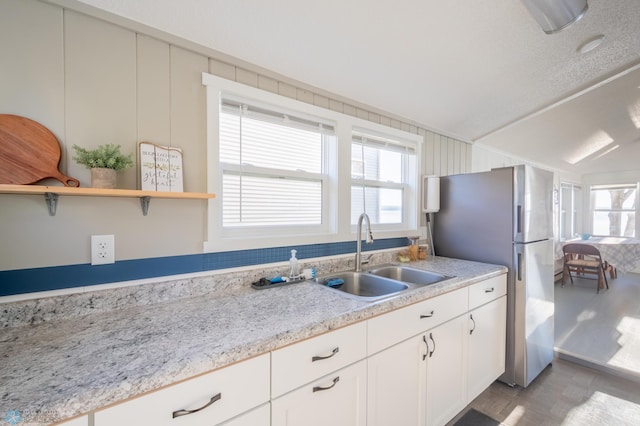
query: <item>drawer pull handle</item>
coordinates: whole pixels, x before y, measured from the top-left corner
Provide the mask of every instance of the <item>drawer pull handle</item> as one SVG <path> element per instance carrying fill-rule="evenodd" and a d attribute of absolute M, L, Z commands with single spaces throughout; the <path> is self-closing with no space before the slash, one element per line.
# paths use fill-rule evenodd
<path fill-rule="evenodd" d="M 328 359 L 336 355 L 339 351 L 339 347 L 335 347 L 337 348 L 334 348 L 331 354 L 326 356 L 313 356 L 312 358 L 312 362 Z"/>
<path fill-rule="evenodd" d="M 485 289 L 485 293 L 490 293 L 494 291 L 494 288 L 493 287 L 489 289 Z"/>
<path fill-rule="evenodd" d="M 211 398 L 210 401 L 201 407 L 193 410 L 183 410 L 185 409 L 178 410 L 173 412 L 173 418 L 177 418 L 178 417 L 195 413 L 205 409 L 217 401 L 221 399 L 222 396 L 220 392 Z"/>
<path fill-rule="evenodd" d="M 333 379 L 333 383 L 329 386 L 325 387 L 317 386 L 313 387 L 313 391 L 315 394 L 315 392 L 328 390 L 332 388 L 337 384 L 339 380 L 339 376 L 337 376 Z"/>
<path fill-rule="evenodd" d="M 420 319 L 428 318 L 433 317 L 435 311 L 433 309 L 429 314 L 423 315 L 425 314 L 421 315 L 420 314 Z"/>

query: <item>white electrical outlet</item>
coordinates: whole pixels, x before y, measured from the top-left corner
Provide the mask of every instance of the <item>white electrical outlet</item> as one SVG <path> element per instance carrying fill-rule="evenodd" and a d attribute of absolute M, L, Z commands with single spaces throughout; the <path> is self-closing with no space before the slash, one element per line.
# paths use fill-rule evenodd
<path fill-rule="evenodd" d="M 91 235 L 91 264 L 93 265 L 108 264 L 115 263 L 115 240 L 114 235 Z"/>

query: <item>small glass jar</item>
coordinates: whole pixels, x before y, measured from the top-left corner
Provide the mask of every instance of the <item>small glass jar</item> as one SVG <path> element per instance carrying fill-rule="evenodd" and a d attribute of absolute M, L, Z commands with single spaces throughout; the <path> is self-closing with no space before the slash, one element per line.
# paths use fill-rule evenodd
<path fill-rule="evenodd" d="M 419 250 L 418 241 L 419 237 L 409 237 L 407 238 L 411 241 L 408 247 L 409 255 L 410 260 L 413 261 L 418 260 L 419 254 Z"/>
<path fill-rule="evenodd" d="M 426 260 L 428 255 L 428 245 L 419 245 L 418 258 L 420 260 Z"/>

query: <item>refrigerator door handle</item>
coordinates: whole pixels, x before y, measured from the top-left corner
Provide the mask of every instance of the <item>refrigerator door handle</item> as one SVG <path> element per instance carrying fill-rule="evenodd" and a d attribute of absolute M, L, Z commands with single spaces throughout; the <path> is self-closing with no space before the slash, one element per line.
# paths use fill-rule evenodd
<path fill-rule="evenodd" d="M 518 281 L 522 281 L 522 253 L 518 253 L 517 256 L 517 279 Z"/>
<path fill-rule="evenodd" d="M 518 234 L 522 233 L 522 207 L 523 206 L 519 205 L 517 207 L 517 215 L 516 220 L 517 232 Z"/>

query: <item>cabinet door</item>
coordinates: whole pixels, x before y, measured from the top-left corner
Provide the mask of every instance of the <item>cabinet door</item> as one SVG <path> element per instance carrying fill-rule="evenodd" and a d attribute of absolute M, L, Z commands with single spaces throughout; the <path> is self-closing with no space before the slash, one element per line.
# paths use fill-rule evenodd
<path fill-rule="evenodd" d="M 419 335 L 389 348 L 369 358 L 368 363 L 367 422 L 368 426 L 386 426 L 390 425 L 417 426 L 424 426 L 425 412 L 426 378 L 426 358 L 427 354 L 426 335 Z"/>
<path fill-rule="evenodd" d="M 426 408 L 427 426 L 444 425 L 467 405 L 467 342 L 468 326 L 467 315 L 462 315 L 427 332 L 426 338 L 428 343 L 429 349 L 427 360 L 427 383 Z"/>
<path fill-rule="evenodd" d="M 468 369 L 469 374 L 468 393 L 469 401 L 473 400 L 505 371 L 506 319 L 506 295 L 496 300 L 469 312 L 469 319 L 470 323 Z"/>
<path fill-rule="evenodd" d="M 338 371 L 282 396 L 272 401 L 272 426 L 366 426 L 366 359 Z"/>

